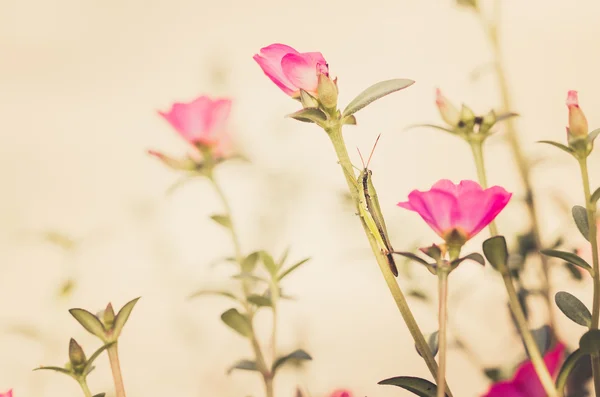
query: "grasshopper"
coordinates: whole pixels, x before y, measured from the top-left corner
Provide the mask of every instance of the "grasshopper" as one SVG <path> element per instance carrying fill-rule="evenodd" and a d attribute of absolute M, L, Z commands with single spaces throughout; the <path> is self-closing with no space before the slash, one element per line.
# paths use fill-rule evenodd
<path fill-rule="evenodd" d="M 374 237 L 383 254 L 386 255 L 390 269 L 395 276 L 398 277 L 398 270 L 393 257 L 393 249 L 389 240 L 388 233 L 379 203 L 377 194 L 374 186 L 372 182 L 372 172 L 368 167 L 372 156 L 380 136 L 378 136 L 366 164 L 364 162 L 362 155 L 359 150 L 359 155 L 362 162 L 363 168 L 360 172 L 356 182 L 356 186 L 359 200 L 358 206 L 359 214 L 367 226 L 370 232 Z"/>

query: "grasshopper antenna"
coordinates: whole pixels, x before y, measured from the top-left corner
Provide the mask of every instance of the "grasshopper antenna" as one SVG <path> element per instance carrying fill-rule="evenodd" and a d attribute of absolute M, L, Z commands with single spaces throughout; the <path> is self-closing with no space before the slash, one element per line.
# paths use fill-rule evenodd
<path fill-rule="evenodd" d="M 360 157 L 363 168 L 363 169 L 366 168 L 365 164 L 364 159 L 359 149 L 357 148 L 358 153 Z M 368 167 L 368 162 L 367 165 Z"/>
<path fill-rule="evenodd" d="M 379 134 L 375 142 L 371 152 L 367 161 L 366 169 L 369 165 L 373 154 L 378 142 L 380 138 L 381 134 Z"/>

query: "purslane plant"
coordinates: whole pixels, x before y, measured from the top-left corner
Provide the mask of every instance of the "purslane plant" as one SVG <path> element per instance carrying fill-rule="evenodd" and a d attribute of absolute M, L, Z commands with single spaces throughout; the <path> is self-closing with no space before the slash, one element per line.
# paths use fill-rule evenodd
<path fill-rule="evenodd" d="M 232 276 L 240 283 L 241 292 L 203 289 L 191 294 L 190 298 L 211 295 L 223 296 L 233 301 L 236 306 L 225 311 L 221 316 L 223 323 L 240 335 L 248 340 L 254 354 L 253 359 L 242 359 L 231 366 L 228 371 L 239 370 L 255 371 L 260 373 L 264 383 L 266 396 L 273 397 L 273 381 L 279 369 L 287 362 L 311 360 L 311 356 L 301 348 L 280 356 L 277 350 L 277 333 L 279 300 L 286 298 L 281 289 L 281 282 L 290 274 L 308 261 L 308 258 L 290 265 L 287 264 L 287 251 L 277 261 L 267 251 L 261 250 L 244 254 L 235 228 L 230 205 L 216 177 L 216 165 L 239 156 L 234 152 L 228 123 L 232 100 L 226 98 L 212 99 L 206 96 L 202 96 L 189 103 L 175 103 L 169 112 L 159 112 L 169 123 L 190 145 L 191 152 L 186 158 L 180 159 L 173 158 L 156 151 L 150 151 L 150 154 L 158 158 L 169 167 L 184 172 L 189 176 L 203 177 L 209 181 L 221 201 L 224 213 L 212 215 L 211 219 L 227 230 L 231 238 L 235 256 L 225 259 L 238 265 L 238 272 Z M 272 324 L 270 342 L 270 357 L 265 353 L 256 334 L 254 321 L 256 313 L 262 308 L 269 308 L 272 313 Z"/>

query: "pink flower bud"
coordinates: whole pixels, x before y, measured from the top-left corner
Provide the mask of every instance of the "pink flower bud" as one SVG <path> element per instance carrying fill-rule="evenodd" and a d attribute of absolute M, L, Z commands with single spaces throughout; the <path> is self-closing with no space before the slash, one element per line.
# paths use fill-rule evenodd
<path fill-rule="evenodd" d="M 12 389 L 4 393 L 0 393 L 0 397 L 11 397 L 13 396 Z"/>
<path fill-rule="evenodd" d="M 398 206 L 418 213 L 422 218 L 436 233 L 450 244 L 463 243 L 473 237 L 494 220 L 507 204 L 512 194 L 507 192 L 503 187 L 495 186 L 484 190 L 477 182 L 466 180 L 462 181 L 457 185 L 449 180 L 440 180 L 428 191 L 413 190 L 408 197 L 408 201 L 397 203 Z"/>
<path fill-rule="evenodd" d="M 436 91 L 436 104 L 443 120 L 449 125 L 453 127 L 457 126 L 460 120 L 460 113 L 456 107 L 451 103 L 448 100 L 442 93 L 439 87 Z"/>
<path fill-rule="evenodd" d="M 352 393 L 348 390 L 344 389 L 337 389 L 330 394 L 330 397 L 352 397 Z"/>
<path fill-rule="evenodd" d="M 576 137 L 582 137 L 588 135 L 588 123 L 586 118 L 582 110 L 580 109 L 578 101 L 578 95 L 577 91 L 572 90 L 568 92 L 566 104 L 569 110 L 569 125 L 567 131 L 571 136 Z"/>
<path fill-rule="evenodd" d="M 314 52 L 300 53 L 291 47 L 281 44 L 273 44 L 260 50 L 260 54 L 256 54 L 253 58 L 259 65 L 262 69 L 266 76 L 270 78 L 278 87 L 288 95 L 296 98 L 300 96 L 300 89 L 317 96 L 318 79 L 319 73 L 328 76 L 328 65 L 321 52 Z"/>
<path fill-rule="evenodd" d="M 231 100 L 224 98 L 213 100 L 206 96 L 202 96 L 189 103 L 174 103 L 170 111 L 166 112 L 159 112 L 184 139 L 191 144 L 215 148 L 219 148 L 222 143 L 228 139 L 226 130 L 231 106 Z"/>

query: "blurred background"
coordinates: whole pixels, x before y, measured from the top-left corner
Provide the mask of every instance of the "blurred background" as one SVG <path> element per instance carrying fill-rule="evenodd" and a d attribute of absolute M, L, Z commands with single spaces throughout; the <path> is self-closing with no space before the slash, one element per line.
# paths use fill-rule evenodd
<path fill-rule="evenodd" d="M 285 282 L 284 291 L 298 299 L 282 304 L 280 321 L 280 351 L 304 348 L 315 358 L 301 369 L 287 368 L 276 383 L 276 396 L 291 396 L 297 384 L 316 397 L 342 386 L 359 396 L 409 396 L 400 389 L 375 384 L 397 374 L 429 377 L 373 260 L 353 209 L 344 199 L 345 183 L 326 135 L 315 126 L 283 118 L 298 106 L 269 81 L 251 58 L 260 48 L 275 42 L 286 43 L 301 51 L 322 51 L 338 81 L 342 106 L 373 82 L 398 77 L 416 80 L 411 88 L 385 98 L 358 113 L 358 127 L 346 127 L 346 138 L 355 165 L 360 163 L 354 147 L 369 151 L 378 134 L 383 134 L 370 166 L 395 248 L 407 251 L 439 240 L 416 215 L 395 207 L 413 189 L 427 190 L 437 179 L 477 179 L 467 144 L 443 132 L 422 128 L 405 130 L 410 124 L 441 123 L 434 102 L 435 88 L 440 86 L 449 99 L 483 113 L 500 104 L 497 87 L 489 70 L 490 50 L 476 16 L 450 0 L 377 0 L 366 3 L 306 0 L 300 2 L 159 0 L 83 1 L 0 0 L 0 146 L 2 193 L 0 213 L 0 390 L 15 388 L 15 397 L 79 396 L 74 381 L 57 374 L 30 371 L 38 365 L 64 365 L 69 338 L 74 336 L 90 354 L 100 344 L 71 318 L 67 310 L 76 306 L 99 312 L 110 300 L 117 308 L 136 296 L 142 296 L 120 340 L 121 363 L 129 396 L 262 396 L 260 378 L 252 372 L 225 373 L 232 362 L 252 355 L 247 343 L 222 324 L 218 315 L 230 305 L 218 297 L 187 301 L 187 295 L 200 288 L 226 288 L 233 269 L 213 262 L 233 252 L 226 232 L 207 218 L 222 207 L 208 183 L 199 179 L 166 193 L 180 177 L 146 154 L 151 147 L 174 155 L 185 153 L 186 145 L 156 111 L 168 109 L 173 101 L 187 102 L 202 94 L 233 97 L 232 131 L 251 164 L 229 162 L 218 169 L 218 176 L 232 205 L 244 251 L 266 249 L 278 255 L 291 245 L 290 260 L 313 259 Z M 502 0 L 501 40 L 523 147 L 531 159 L 541 159 L 533 174 L 544 238 L 548 244 L 563 233 L 573 248 L 584 243 L 564 209 L 583 201 L 576 164 L 560 151 L 534 143 L 539 139 L 565 140 L 567 89 L 577 89 L 592 129 L 600 125 L 595 109 L 600 108 L 598 43 L 600 3 L 592 0 L 565 2 Z M 524 356 L 511 324 L 502 283 L 493 271 L 466 262 L 451 278 L 450 314 L 453 332 L 467 342 L 470 351 L 450 350 L 448 379 L 456 396 L 478 396 L 489 384 L 480 367 L 513 366 Z M 489 180 L 516 194 L 497 222 L 505 235 L 527 230 L 520 183 L 500 129 L 486 146 Z M 435 278 L 416 267 L 399 281 L 406 291 L 420 290 L 434 300 L 410 297 L 411 306 L 424 332 L 436 331 Z M 589 279 L 576 282 L 558 265 L 552 275 L 553 289 L 566 289 L 588 303 L 592 299 Z M 101 358 L 89 381 L 92 391 L 113 393 L 107 358 Z M 557 313 L 560 337 L 574 348 L 583 330 Z M 592 186 L 600 184 L 597 155 L 591 157 Z M 267 313 L 257 320 L 266 338 L 270 319 Z M 532 314 L 532 325 L 541 325 L 546 314 Z M 468 247 L 476 251 L 487 230 Z"/>

